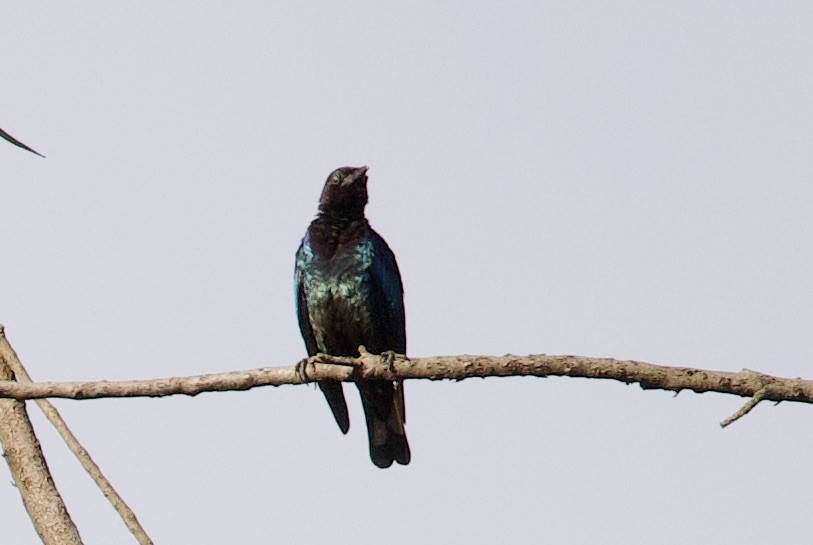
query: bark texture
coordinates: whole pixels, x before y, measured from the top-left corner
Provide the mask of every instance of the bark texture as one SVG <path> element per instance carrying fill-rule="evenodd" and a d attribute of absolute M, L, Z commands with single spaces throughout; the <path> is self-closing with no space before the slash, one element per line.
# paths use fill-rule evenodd
<path fill-rule="evenodd" d="M 64 503 L 55 486 L 40 446 L 28 417 L 24 402 L 12 399 L 0 399 L 0 441 L 15 484 L 20 492 L 23 502 L 36 530 L 45 545 L 77 545 L 82 543 L 77 529 L 70 517 Z M 2 326 L 0 326 L 0 379 L 14 383 L 14 376 L 8 363 L 11 359 L 16 359 L 16 355 L 6 339 Z"/>

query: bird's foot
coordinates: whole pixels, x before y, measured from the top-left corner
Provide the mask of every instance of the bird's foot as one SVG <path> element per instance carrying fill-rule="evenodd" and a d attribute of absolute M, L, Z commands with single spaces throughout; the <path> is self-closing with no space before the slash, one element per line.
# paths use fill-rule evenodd
<path fill-rule="evenodd" d="M 295 366 L 295 373 L 298 379 L 303 382 L 308 382 L 307 372 L 307 368 L 309 361 L 308 357 L 298 362 Z"/>
<path fill-rule="evenodd" d="M 396 352 L 392 350 L 389 350 L 381 353 L 381 359 L 382 363 L 390 373 L 394 373 L 394 363 L 397 356 Z"/>
<path fill-rule="evenodd" d="M 309 382 L 308 371 L 308 367 L 315 368 L 316 363 L 324 363 L 322 360 L 322 354 L 320 353 L 315 355 L 308 358 L 302 360 L 295 365 L 295 372 L 297 376 L 301 381 L 305 382 Z"/>

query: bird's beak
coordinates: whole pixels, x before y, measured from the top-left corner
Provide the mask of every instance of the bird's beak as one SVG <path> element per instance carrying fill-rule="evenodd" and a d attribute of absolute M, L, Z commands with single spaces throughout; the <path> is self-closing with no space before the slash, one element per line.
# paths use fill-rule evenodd
<path fill-rule="evenodd" d="M 362 178 L 365 174 L 369 167 L 365 165 L 365 166 L 360 167 L 354 171 L 351 175 L 347 176 L 342 183 L 343 186 L 348 186 L 354 183 Z"/>

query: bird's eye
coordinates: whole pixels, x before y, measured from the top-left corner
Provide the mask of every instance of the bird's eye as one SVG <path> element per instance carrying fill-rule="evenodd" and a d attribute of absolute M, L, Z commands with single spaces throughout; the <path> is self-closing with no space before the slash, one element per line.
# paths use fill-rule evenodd
<path fill-rule="evenodd" d="M 334 173 L 331 180 L 333 184 L 337 184 L 341 181 L 342 175 L 341 177 L 341 173 L 336 172 L 338 173 Z"/>

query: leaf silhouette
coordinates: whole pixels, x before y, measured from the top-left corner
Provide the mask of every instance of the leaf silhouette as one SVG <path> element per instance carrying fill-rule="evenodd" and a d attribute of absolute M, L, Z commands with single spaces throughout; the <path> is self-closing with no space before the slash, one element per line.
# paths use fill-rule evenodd
<path fill-rule="evenodd" d="M 0 129 L 0 137 L 19 147 L 29 151 L 39 156 L 44 158 L 45 156 L 11 136 L 11 135 Z"/>

